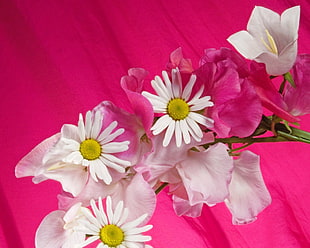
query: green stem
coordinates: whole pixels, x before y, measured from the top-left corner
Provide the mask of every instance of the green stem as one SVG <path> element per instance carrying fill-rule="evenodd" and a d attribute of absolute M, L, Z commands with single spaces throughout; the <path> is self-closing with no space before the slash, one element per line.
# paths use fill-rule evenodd
<path fill-rule="evenodd" d="M 155 190 L 155 194 L 159 194 L 168 184 L 169 183 L 165 182 L 163 183 Z"/>

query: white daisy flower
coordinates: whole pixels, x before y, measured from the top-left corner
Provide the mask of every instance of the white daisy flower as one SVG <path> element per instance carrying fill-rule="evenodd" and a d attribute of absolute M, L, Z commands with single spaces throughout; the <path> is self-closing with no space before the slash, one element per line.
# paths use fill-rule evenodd
<path fill-rule="evenodd" d="M 127 222 L 129 214 L 129 209 L 124 208 L 123 201 L 118 202 L 113 212 L 112 201 L 109 195 L 106 200 L 106 212 L 104 211 L 101 197 L 98 201 L 98 208 L 94 200 L 91 200 L 92 213 L 88 208 L 82 208 L 82 212 L 83 212 L 87 220 L 79 220 L 80 225 L 77 229 L 90 237 L 80 244 L 75 247 L 77 248 L 84 247 L 98 240 L 101 241 L 97 246 L 97 248 L 139 248 L 141 244 L 151 240 L 151 237 L 146 235 L 140 234 L 151 229 L 153 225 L 138 226 L 147 218 L 147 213 L 134 220 Z"/>
<path fill-rule="evenodd" d="M 107 184 L 111 184 L 112 178 L 107 167 L 114 169 L 120 173 L 124 173 L 126 167 L 132 164 L 128 161 L 123 160 L 112 154 L 127 151 L 128 149 L 129 141 L 118 142 L 112 141 L 124 132 L 123 128 L 116 129 L 113 133 L 113 131 L 117 126 L 117 121 L 113 121 L 109 126 L 102 130 L 102 121 L 103 117 L 101 111 L 96 111 L 94 115 L 90 110 L 86 114 L 85 126 L 81 113 L 79 119 L 78 126 L 64 126 L 62 130 L 62 136 L 59 144 L 62 144 L 57 149 L 56 153 L 54 153 L 54 156 L 58 154 L 64 154 L 63 163 L 80 164 L 88 168 L 91 176 L 97 183 L 99 178 Z M 51 171 L 53 168 L 49 168 Z"/>
<path fill-rule="evenodd" d="M 201 97 L 204 88 L 202 86 L 200 89 L 192 98 L 191 96 L 193 87 L 196 80 L 196 75 L 193 73 L 183 91 L 182 86 L 182 81 L 180 73 L 178 69 L 172 69 L 172 84 L 170 80 L 167 72 L 163 70 L 162 74 L 164 81 L 158 76 L 151 82 L 154 90 L 156 91 L 157 95 L 152 94 L 148 92 L 142 92 L 142 95 L 146 97 L 151 103 L 155 113 L 160 113 L 164 114 L 156 122 L 151 129 L 154 135 L 158 135 L 166 129 L 163 145 L 165 148 L 169 144 L 174 133 L 177 147 L 181 146 L 183 139 L 186 144 L 190 143 L 192 137 L 199 142 L 203 136 L 203 133 L 199 124 L 212 129 L 214 121 L 211 119 L 199 113 L 199 111 L 203 111 L 205 108 L 213 106 L 213 102 L 210 101 L 211 97 L 207 96 Z"/>

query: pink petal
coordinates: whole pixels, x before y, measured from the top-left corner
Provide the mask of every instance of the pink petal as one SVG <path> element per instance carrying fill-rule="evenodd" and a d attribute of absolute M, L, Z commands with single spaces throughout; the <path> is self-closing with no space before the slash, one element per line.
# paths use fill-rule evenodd
<path fill-rule="evenodd" d="M 227 148 L 224 144 L 218 143 L 201 152 L 189 151 L 187 159 L 179 163 L 176 167 L 182 179 L 185 189 L 186 187 L 190 205 L 194 205 L 200 203 L 205 203 L 212 205 L 223 201 L 228 195 L 228 185 L 231 179 L 231 173 L 233 166 L 233 159 L 228 155 Z"/>
<path fill-rule="evenodd" d="M 172 71 L 170 70 L 177 68 L 183 73 L 192 73 L 194 69 L 193 68 L 192 63 L 190 59 L 185 59 L 183 56 L 182 49 L 183 48 L 179 47 L 170 54 L 170 61 L 167 65 L 167 66 L 168 71 Z"/>
<path fill-rule="evenodd" d="M 45 171 L 44 174 L 47 178 L 55 180 L 60 182 L 62 185 L 63 190 L 70 193 L 74 196 L 76 196 L 82 191 L 86 184 L 88 179 L 88 173 L 85 169 L 86 167 L 81 165 L 71 164 L 67 164 L 63 163 L 62 166 L 57 168 Z"/>
<path fill-rule="evenodd" d="M 231 212 L 233 216 L 233 224 L 244 224 L 249 223 L 256 220 L 258 214 L 271 203 L 271 197 L 265 185 L 260 169 L 259 160 L 259 156 L 249 151 L 243 151 L 239 159 L 234 160 L 234 168 L 231 182 L 229 186 L 229 190 L 230 194 L 225 202 L 227 206 Z"/>
<path fill-rule="evenodd" d="M 126 180 L 120 181 L 118 190 L 113 193 L 112 198 L 114 204 L 120 201 L 124 201 L 124 207 L 128 208 L 130 212 L 129 221 L 137 218 L 144 214 L 148 214 L 148 216 L 143 223 L 146 223 L 152 216 L 156 206 L 156 196 L 154 191 L 148 183 L 144 179 L 141 174 L 136 174 L 130 181 Z"/>
<path fill-rule="evenodd" d="M 240 94 L 230 101 L 225 104 L 223 109 L 220 113 L 219 119 L 224 122 L 226 126 L 230 128 L 228 136 L 246 137 L 252 134 L 259 124 L 261 120 L 262 112 L 262 106 L 259 98 L 256 93 L 254 88 L 246 78 L 241 84 L 241 90 Z"/>
<path fill-rule="evenodd" d="M 298 56 L 295 64 L 292 69 L 292 76 L 295 82 L 296 88 L 294 88 L 288 83 L 286 87 L 284 93 L 284 100 L 287 105 L 287 111 L 291 113 L 292 115 L 297 116 L 308 114 L 310 113 L 310 55 L 306 54 Z"/>
<path fill-rule="evenodd" d="M 67 210 L 68 209 L 74 205 L 79 202 L 81 202 L 83 206 L 89 206 L 89 203 L 91 199 L 97 199 L 100 197 L 104 198 L 111 194 L 116 190 L 118 189 L 118 183 L 113 183 L 109 185 L 104 184 L 101 180 L 98 182 L 96 182 L 90 177 L 87 183 L 83 189 L 80 193 L 80 194 L 75 197 L 74 197 L 70 194 L 66 192 L 63 192 L 57 196 L 58 200 L 58 205 L 59 209 Z"/>
<path fill-rule="evenodd" d="M 53 147 L 59 139 L 60 137 L 60 133 L 58 133 L 46 139 L 39 144 L 31 151 L 24 157 L 19 161 L 15 168 L 15 174 L 17 178 L 29 176 L 37 176 L 42 166 L 42 160 L 47 151 Z"/>
<path fill-rule="evenodd" d="M 117 154 L 118 157 L 131 162 L 131 164 L 135 164 L 139 161 L 141 157 L 149 148 L 148 144 L 141 142 L 141 138 L 145 133 L 145 131 L 136 115 L 131 114 L 122 109 L 119 108 L 112 103 L 108 101 L 104 101 L 94 108 L 95 111 L 100 110 L 104 116 L 103 121 L 103 128 L 107 127 L 111 122 L 116 120 L 118 123 L 116 129 L 123 128 L 125 129 L 125 132 L 113 140 L 116 141 L 128 141 L 130 142 L 128 150 Z"/>
<path fill-rule="evenodd" d="M 264 64 L 259 64 L 253 61 L 250 68 L 252 69 L 250 79 L 254 86 L 256 91 L 260 98 L 263 106 L 281 118 L 290 122 L 298 122 L 299 118 L 293 116 L 286 111 L 287 107 L 286 103 L 283 100 L 280 94 L 271 81 L 268 74 L 266 73 Z"/>
<path fill-rule="evenodd" d="M 199 217 L 201 214 L 203 203 L 199 203 L 192 206 L 190 205 L 188 200 L 185 200 L 174 195 L 173 196 L 173 206 L 175 213 L 179 216 L 183 216 L 183 215 L 195 218 L 195 217 Z"/>
<path fill-rule="evenodd" d="M 150 129 L 152 125 L 154 116 L 153 113 L 153 108 L 150 102 L 143 96 L 141 94 L 143 86 L 143 82 L 148 73 L 148 72 L 141 68 L 133 68 L 128 71 L 129 76 L 123 76 L 121 80 L 121 86 L 127 95 L 129 101 L 135 114 L 139 117 L 147 134 L 150 135 Z"/>

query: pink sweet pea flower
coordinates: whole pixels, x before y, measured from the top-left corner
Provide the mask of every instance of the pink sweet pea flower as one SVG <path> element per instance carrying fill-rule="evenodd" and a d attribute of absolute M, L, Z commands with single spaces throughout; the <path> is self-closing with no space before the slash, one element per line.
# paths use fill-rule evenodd
<path fill-rule="evenodd" d="M 264 7 L 256 6 L 253 11 L 247 25 L 247 31 L 241 31 L 229 36 L 228 41 L 246 58 L 260 62 L 265 64 L 268 74 L 273 75 L 279 75 L 287 73 L 292 67 L 295 61 L 297 53 L 297 43 L 300 12 L 300 7 L 296 6 L 288 9 L 280 15 Z"/>
<path fill-rule="evenodd" d="M 69 211 L 57 210 L 52 212 L 45 217 L 40 224 L 37 230 L 35 240 L 35 248 L 71 248 L 78 244 L 82 243 L 85 239 L 85 234 L 82 232 L 74 230 L 77 225 L 78 227 L 78 220 L 84 218 L 81 211 L 81 204 L 77 203 L 68 210 Z"/>
<path fill-rule="evenodd" d="M 144 179 L 141 174 L 138 173 L 133 176 L 132 175 L 128 175 L 124 178 L 114 183 L 107 185 L 102 182 L 95 183 L 92 179 L 89 181 L 80 194 L 75 197 L 65 192 L 59 195 L 58 196 L 59 204 L 59 208 L 64 210 L 68 209 L 72 206 L 79 202 L 84 206 L 88 206 L 90 199 L 106 198 L 108 195 L 112 197 L 113 201 L 117 202 L 119 201 L 123 201 L 125 206 L 132 212 L 132 218 L 135 218 L 145 213 L 147 213 L 149 217 L 145 219 L 148 220 L 152 215 L 155 209 L 156 205 L 156 196 L 153 189 L 151 187 Z M 133 171 L 129 171 L 128 174 L 134 173 Z"/>
<path fill-rule="evenodd" d="M 180 72 L 185 73 L 191 73 L 194 71 L 191 60 L 189 59 L 185 59 L 183 56 L 182 49 L 183 48 L 179 47 L 170 54 L 170 62 L 166 65 L 168 71 L 170 71 L 173 69 L 174 69 L 178 68 Z"/>
<path fill-rule="evenodd" d="M 292 76 L 295 83 L 295 88 L 288 84 L 287 84 L 285 89 L 283 93 L 283 99 L 287 106 L 286 109 L 288 112 L 294 116 L 299 116 L 304 115 L 310 113 L 310 54 L 303 54 L 297 56 L 296 62 L 292 69 Z"/>
<path fill-rule="evenodd" d="M 300 120 L 286 111 L 287 106 L 283 99 L 281 95 L 276 88 L 269 77 L 265 69 L 265 65 L 260 63 L 253 62 L 251 65 L 251 74 L 250 78 L 253 85 L 254 85 L 255 89 L 261 100 L 264 107 L 271 111 L 276 115 L 281 118 L 289 122 L 295 122 Z"/>
<path fill-rule="evenodd" d="M 233 216 L 233 224 L 246 224 L 255 221 L 257 217 L 257 215 L 271 203 L 271 197 L 265 185 L 261 172 L 259 163 L 259 156 L 249 151 L 243 151 L 238 159 L 234 160 L 234 167 L 232 175 L 232 179 L 229 188 L 229 197 L 225 201 L 226 204 Z"/>
<path fill-rule="evenodd" d="M 211 102 L 212 100 L 215 106 L 208 108 L 207 113 L 214 121 L 214 128 L 211 129 L 215 131 L 218 137 L 228 137 L 232 136 L 245 137 L 251 135 L 257 127 L 261 120 L 262 112 L 262 108 L 260 100 L 254 88 L 251 84 L 247 77 L 249 74 L 246 63 L 242 57 L 228 48 L 222 48 L 218 50 L 212 49 L 205 50 L 205 54 L 202 58 L 200 64 L 201 64 L 200 68 L 196 71 L 197 77 L 203 84 L 205 87 L 206 94 L 211 96 Z"/>
<path fill-rule="evenodd" d="M 40 144 L 28 155 L 17 164 L 16 169 L 16 176 L 35 176 L 34 182 L 37 183 L 48 178 L 58 181 L 62 184 L 63 190 L 76 196 L 81 192 L 88 181 L 93 180 L 97 182 L 102 180 L 105 184 L 109 184 L 122 178 L 125 174 L 125 168 L 137 163 L 140 159 L 145 148 L 140 143 L 144 130 L 140 122 L 135 116 L 124 111 L 118 108 L 109 102 L 103 102 L 92 111 L 87 112 L 85 123 L 81 115 L 77 126 L 65 124 L 62 128 L 61 135 L 51 138 Z"/>
<path fill-rule="evenodd" d="M 251 65 L 251 74 L 250 78 L 262 102 L 263 106 L 282 119 L 292 123 L 300 121 L 299 116 L 310 113 L 309 102 L 310 97 L 309 74 L 310 56 L 306 54 L 298 56 L 295 64 L 292 69 L 292 77 L 295 83 L 296 87 L 292 87 L 289 83 L 287 83 L 282 96 L 274 85 L 266 72 L 264 64 L 261 64 L 253 62 Z"/>
<path fill-rule="evenodd" d="M 178 172 L 181 179 L 180 185 L 173 185 L 179 191 L 184 187 L 187 198 L 182 198 L 189 202 L 184 205 L 195 206 L 188 214 L 193 217 L 194 216 L 193 209 L 195 213 L 199 213 L 196 208 L 198 203 L 202 208 L 202 203 L 212 206 L 218 203 L 223 202 L 225 198 L 227 198 L 229 193 L 228 188 L 231 178 L 231 174 L 233 166 L 233 159 L 228 154 L 226 145 L 219 143 L 210 147 L 206 150 L 198 152 L 193 151 L 189 151 L 187 159 L 182 161 L 176 165 L 176 169 Z M 178 211 L 180 207 L 180 199 L 179 199 L 174 207 Z M 181 198 L 180 193 L 175 196 Z M 181 212 L 175 212 L 180 216 Z"/>

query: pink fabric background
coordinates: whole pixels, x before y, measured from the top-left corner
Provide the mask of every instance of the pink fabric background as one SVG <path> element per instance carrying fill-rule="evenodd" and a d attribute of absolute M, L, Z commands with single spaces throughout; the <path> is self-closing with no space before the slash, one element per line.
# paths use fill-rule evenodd
<path fill-rule="evenodd" d="M 110 100 L 127 109 L 127 101 L 119 85 L 120 78 L 132 67 L 143 67 L 150 72 L 150 79 L 164 68 L 170 52 L 181 46 L 186 57 L 191 57 L 195 66 L 205 48 L 231 47 L 226 38 L 233 33 L 246 28 L 247 21 L 254 6 L 259 5 L 267 7 L 279 12 L 296 5 L 301 5 L 301 16 L 299 46 L 299 53 L 310 52 L 310 5 L 308 1 L 281 0 L 257 1 L 232 0 L 228 1 L 210 0 L 173 1 L 141 0 L 130 1 L 118 0 L 68 0 L 64 1 L 58 0 L 0 0 L 0 105 L 1 109 L 0 142 L 0 248 L 34 247 L 35 230 L 44 216 L 57 208 L 56 196 L 60 190 L 59 184 L 49 181 L 34 186 L 30 178 L 15 179 L 14 169 L 17 162 L 41 141 L 59 131 L 63 123 L 77 124 L 79 112 L 84 113 L 103 100 Z M 150 222 L 155 226 L 150 233 L 153 237 L 152 245 L 156 248 L 178 247 L 247 248 L 289 248 L 310 247 L 310 213 L 309 209 L 310 177 L 309 156 L 310 144 L 290 144 L 254 145 L 251 150 L 261 155 L 261 166 L 265 180 L 273 199 L 272 204 L 261 214 L 255 223 L 244 226 L 232 226 L 231 216 L 223 203 L 211 208 L 205 208 L 201 217 L 196 219 L 176 217 L 173 211 L 170 198 L 164 193 L 160 194 L 155 215 Z M 305 117 L 300 126 L 304 129 L 310 131 L 310 117 Z"/>

